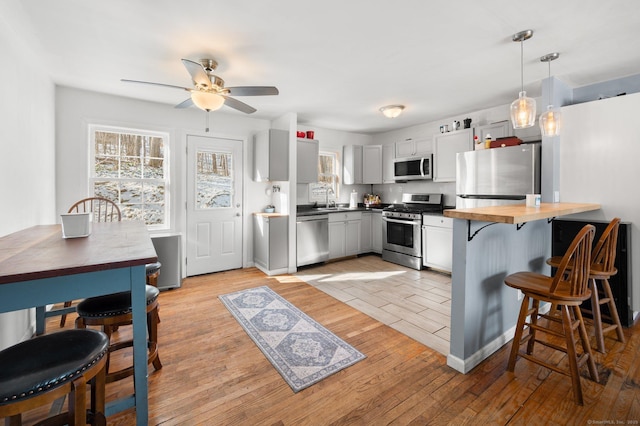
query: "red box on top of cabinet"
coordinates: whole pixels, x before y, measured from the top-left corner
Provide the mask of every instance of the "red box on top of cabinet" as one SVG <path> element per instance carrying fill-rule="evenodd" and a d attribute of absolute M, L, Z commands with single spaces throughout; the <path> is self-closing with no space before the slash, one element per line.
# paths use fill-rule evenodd
<path fill-rule="evenodd" d="M 491 141 L 490 146 L 490 148 L 494 148 L 519 145 L 522 143 L 522 140 L 516 137 L 504 137 L 502 138 L 496 138 L 496 140 L 495 141 Z"/>

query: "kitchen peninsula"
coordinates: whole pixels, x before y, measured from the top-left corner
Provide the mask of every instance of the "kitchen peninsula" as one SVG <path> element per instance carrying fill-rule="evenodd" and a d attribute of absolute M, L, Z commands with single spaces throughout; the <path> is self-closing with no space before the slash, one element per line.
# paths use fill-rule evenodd
<path fill-rule="evenodd" d="M 512 339 L 520 305 L 520 296 L 516 290 L 504 285 L 504 279 L 507 275 L 520 271 L 528 271 L 550 274 L 550 269 L 544 261 L 551 256 L 551 219 L 562 216 L 600 209 L 600 204 L 570 203 L 543 203 L 538 207 L 528 207 L 523 204 L 445 210 L 444 216 L 454 218 L 453 239 L 453 256 L 450 354 L 447 365 L 465 374 Z"/>

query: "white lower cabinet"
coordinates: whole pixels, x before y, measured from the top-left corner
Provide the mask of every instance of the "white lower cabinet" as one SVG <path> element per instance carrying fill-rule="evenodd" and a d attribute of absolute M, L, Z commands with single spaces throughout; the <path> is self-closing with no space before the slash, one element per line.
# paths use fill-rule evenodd
<path fill-rule="evenodd" d="M 372 219 L 371 221 L 372 251 L 376 253 L 380 254 L 382 253 L 383 239 L 383 235 L 382 216 L 381 212 L 374 212 L 370 214 Z"/>
<path fill-rule="evenodd" d="M 368 253 L 372 251 L 372 212 L 363 212 L 361 218 L 361 234 L 360 253 Z"/>
<path fill-rule="evenodd" d="M 362 212 L 340 212 L 329 214 L 329 259 L 334 259 L 342 257 L 356 255 L 360 252 L 361 234 L 361 224 Z"/>
<path fill-rule="evenodd" d="M 424 267 L 430 267 L 449 272 L 452 272 L 452 249 L 453 219 L 444 217 L 434 216 L 427 216 L 423 216 L 422 237 L 423 263 Z"/>
<path fill-rule="evenodd" d="M 268 216 L 257 214 L 254 220 L 254 263 L 256 267 L 264 272 L 268 275 L 274 275 L 288 272 L 288 216 Z"/>

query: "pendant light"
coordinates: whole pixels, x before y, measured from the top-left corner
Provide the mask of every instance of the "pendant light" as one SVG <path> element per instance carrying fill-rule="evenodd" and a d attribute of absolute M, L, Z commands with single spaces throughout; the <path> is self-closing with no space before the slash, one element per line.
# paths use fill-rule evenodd
<path fill-rule="evenodd" d="M 547 110 L 540 115 L 539 122 L 540 128 L 543 136 L 555 136 L 559 135 L 562 122 L 562 115 L 559 109 L 554 109 L 551 100 L 551 73 L 550 69 L 551 61 L 559 58 L 559 53 L 556 52 L 545 55 L 540 58 L 540 62 L 548 62 L 549 90 L 548 88 L 549 96 L 549 100 Z"/>
<path fill-rule="evenodd" d="M 519 129 L 531 127 L 535 124 L 536 112 L 536 103 L 534 99 L 527 97 L 524 89 L 523 66 L 523 42 L 533 36 L 533 30 L 525 30 L 513 35 L 513 41 L 521 43 L 521 90 L 518 99 L 512 102 L 510 109 L 511 111 L 511 119 L 514 129 Z"/>

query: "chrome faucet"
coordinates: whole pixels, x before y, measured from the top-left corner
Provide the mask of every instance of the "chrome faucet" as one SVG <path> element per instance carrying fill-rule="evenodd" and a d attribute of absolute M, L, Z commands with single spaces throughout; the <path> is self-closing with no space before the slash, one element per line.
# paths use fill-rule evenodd
<path fill-rule="evenodd" d="M 330 206 L 329 193 L 333 193 L 331 194 L 335 195 L 335 193 L 331 187 L 327 187 L 326 192 L 326 208 L 329 208 Z M 332 200 L 334 204 L 335 206 L 335 200 Z"/>

